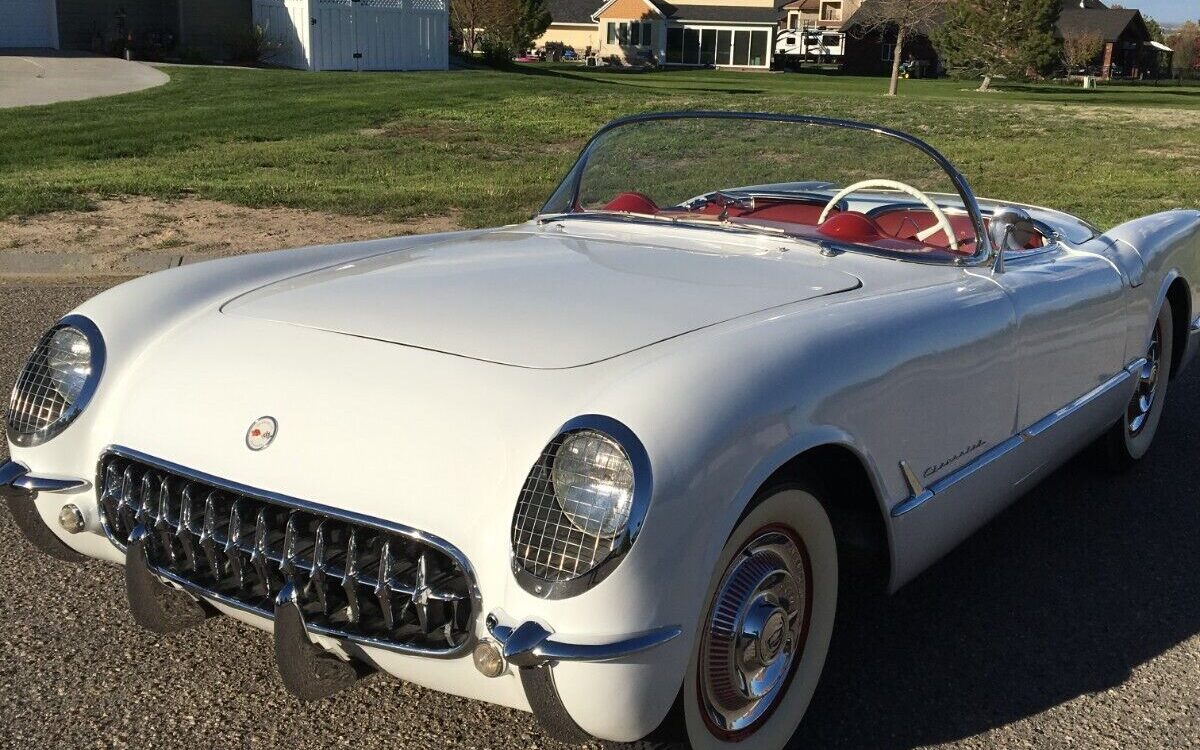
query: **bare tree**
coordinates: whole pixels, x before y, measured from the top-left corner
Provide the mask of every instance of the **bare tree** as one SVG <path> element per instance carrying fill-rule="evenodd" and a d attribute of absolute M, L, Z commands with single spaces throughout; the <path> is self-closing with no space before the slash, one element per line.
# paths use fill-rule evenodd
<path fill-rule="evenodd" d="M 940 11 L 945 7 L 947 0 L 867 0 L 855 14 L 854 35 L 861 37 L 871 33 L 877 33 L 886 41 L 887 35 L 894 31 L 896 35 L 893 48 L 892 67 L 888 89 L 888 96 L 897 95 L 900 66 L 905 43 L 914 33 L 926 31 L 936 23 Z"/>
<path fill-rule="evenodd" d="M 1063 59 L 1067 66 L 1069 74 L 1079 68 L 1085 68 L 1102 53 L 1105 43 L 1103 37 L 1098 33 L 1087 31 L 1066 34 L 1063 39 Z"/>
<path fill-rule="evenodd" d="M 511 0 L 450 0 L 450 20 L 453 28 L 461 30 L 464 50 L 469 54 L 475 53 L 485 31 L 512 24 L 516 13 L 516 4 Z"/>

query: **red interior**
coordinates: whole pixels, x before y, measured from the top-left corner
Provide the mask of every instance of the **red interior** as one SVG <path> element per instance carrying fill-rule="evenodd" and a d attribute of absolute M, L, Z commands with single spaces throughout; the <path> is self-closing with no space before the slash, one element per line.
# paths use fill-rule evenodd
<path fill-rule="evenodd" d="M 815 235 L 850 243 L 867 245 L 889 250 L 918 253 L 950 253 L 948 239 L 943 231 L 936 232 L 923 240 L 917 240 L 917 234 L 936 225 L 937 219 L 929 209 L 905 206 L 882 210 L 869 217 L 863 213 L 831 211 L 824 224 L 818 222 L 825 204 L 799 199 L 757 199 L 751 211 L 718 195 L 697 209 L 661 209 L 648 197 L 638 192 L 625 192 L 618 195 L 605 206 L 605 210 L 647 214 L 684 214 L 697 218 L 715 218 L 719 216 L 732 221 L 752 219 L 757 223 L 774 225 L 799 235 Z M 947 214 L 948 219 L 959 243 L 958 254 L 971 254 L 975 240 L 975 233 L 969 217 L 962 214 Z M 1026 246 L 1029 250 L 1042 247 L 1045 239 L 1036 234 Z"/>

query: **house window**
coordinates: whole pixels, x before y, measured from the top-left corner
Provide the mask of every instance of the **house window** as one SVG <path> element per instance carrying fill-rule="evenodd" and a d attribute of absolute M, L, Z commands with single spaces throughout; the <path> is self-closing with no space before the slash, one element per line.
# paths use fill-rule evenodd
<path fill-rule="evenodd" d="M 618 26 L 618 35 L 620 44 L 625 45 L 629 44 L 630 30 L 630 24 L 627 22 L 621 22 Z"/>
<path fill-rule="evenodd" d="M 684 48 L 683 63 L 694 65 L 699 63 L 700 57 L 700 29 L 685 28 L 684 33 Z"/>
<path fill-rule="evenodd" d="M 842 19 L 842 2 L 838 1 L 829 1 L 821 3 L 820 17 L 821 21 L 829 21 L 840 22 Z"/>
<path fill-rule="evenodd" d="M 633 22 L 631 25 L 631 32 L 629 42 L 631 45 L 638 46 L 642 45 L 641 36 L 641 22 Z"/>
<path fill-rule="evenodd" d="M 766 58 L 769 32 L 765 31 L 753 31 L 751 37 L 749 66 L 763 66 L 767 64 Z"/>
<path fill-rule="evenodd" d="M 618 43 L 618 39 L 617 24 L 614 22 L 608 22 L 607 27 L 607 44 L 614 45 Z"/>
<path fill-rule="evenodd" d="M 700 61 L 701 65 L 714 65 L 716 61 L 716 53 L 717 29 L 704 29 L 701 34 Z"/>
<path fill-rule="evenodd" d="M 718 30 L 717 37 L 716 64 L 721 65 L 727 65 L 731 64 L 732 43 L 732 30 Z"/>
<path fill-rule="evenodd" d="M 684 38 L 683 29 L 676 27 L 668 27 L 667 33 L 666 61 L 669 63 L 679 64 L 683 63 L 683 56 Z"/>
<path fill-rule="evenodd" d="M 892 62 L 894 58 L 894 52 L 895 40 L 889 41 L 891 42 L 885 40 L 881 46 L 881 60 L 884 62 Z"/>
<path fill-rule="evenodd" d="M 646 47 L 653 46 L 653 39 L 652 24 L 649 22 L 632 22 L 632 33 L 631 44 Z"/>
<path fill-rule="evenodd" d="M 747 30 L 739 30 L 734 33 L 733 54 L 732 65 L 747 65 L 749 57 L 750 37 L 751 32 Z"/>
<path fill-rule="evenodd" d="M 799 13 L 795 12 L 789 12 L 787 24 L 787 28 L 792 29 L 797 29 L 798 27 Z"/>

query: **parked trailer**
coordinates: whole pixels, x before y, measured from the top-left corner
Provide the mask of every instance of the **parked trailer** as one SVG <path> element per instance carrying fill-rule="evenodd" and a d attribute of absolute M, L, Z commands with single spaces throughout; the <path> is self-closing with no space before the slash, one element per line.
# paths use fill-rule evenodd
<path fill-rule="evenodd" d="M 840 32 L 818 28 L 806 28 L 804 29 L 785 29 L 777 33 L 775 52 L 776 57 L 795 62 L 840 63 L 844 57 L 846 34 Z"/>

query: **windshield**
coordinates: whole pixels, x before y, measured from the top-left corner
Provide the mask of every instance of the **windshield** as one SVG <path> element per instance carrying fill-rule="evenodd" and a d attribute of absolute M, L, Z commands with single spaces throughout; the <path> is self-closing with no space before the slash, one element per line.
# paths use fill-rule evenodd
<path fill-rule="evenodd" d="M 944 158 L 920 141 L 887 129 L 825 119 L 729 113 L 636 116 L 603 129 L 590 143 L 569 175 L 542 210 L 543 215 L 667 222 L 731 230 L 771 232 L 859 249 L 916 256 L 924 260 L 958 261 L 979 257 L 983 224 L 968 186 Z"/>

